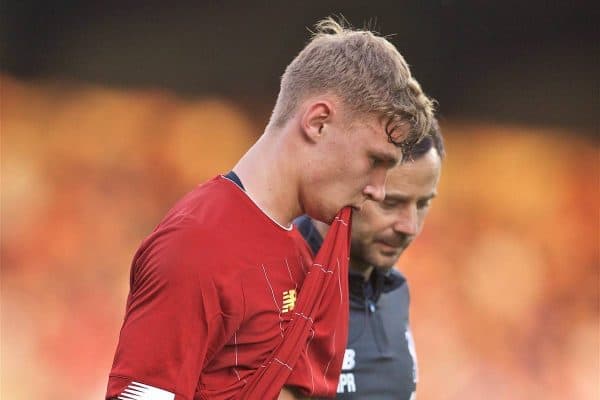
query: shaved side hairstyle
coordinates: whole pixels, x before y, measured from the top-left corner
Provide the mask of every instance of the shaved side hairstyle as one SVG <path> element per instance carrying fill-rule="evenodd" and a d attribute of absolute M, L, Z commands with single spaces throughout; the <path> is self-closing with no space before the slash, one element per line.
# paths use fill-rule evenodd
<path fill-rule="evenodd" d="M 405 153 L 431 130 L 434 102 L 424 94 L 419 84 L 412 76 L 408 65 L 396 48 L 386 39 L 371 31 L 355 29 L 342 22 L 336 22 L 331 16 L 317 23 L 311 40 L 287 67 L 281 79 L 280 91 L 269 123 L 277 127 L 283 126 L 291 117 L 301 102 L 309 96 L 328 93 L 338 97 L 352 114 L 354 119 L 359 118 L 363 115 L 374 114 L 386 119 L 386 132 L 391 142 L 402 147 Z M 405 138 L 394 137 L 394 129 L 405 123 L 410 124 L 409 136 Z"/>

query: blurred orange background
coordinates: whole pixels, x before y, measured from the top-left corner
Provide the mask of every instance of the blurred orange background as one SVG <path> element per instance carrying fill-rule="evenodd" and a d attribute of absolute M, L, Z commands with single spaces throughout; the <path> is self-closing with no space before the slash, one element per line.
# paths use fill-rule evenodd
<path fill-rule="evenodd" d="M 129 280 L 129 264 L 138 245 L 173 203 L 195 185 L 229 169 L 262 132 L 263 125 L 225 98 L 181 98 L 167 91 L 123 90 L 86 84 L 26 82 L 4 74 L 1 78 L 2 331 L 1 396 L 6 399 L 102 399 L 123 316 Z M 400 260 L 400 268 L 408 277 L 412 296 L 411 315 L 419 360 L 418 399 L 599 399 L 600 314 L 599 309 L 599 148 L 597 140 L 565 130 L 442 119 L 447 151 L 439 193 L 421 236 Z"/>

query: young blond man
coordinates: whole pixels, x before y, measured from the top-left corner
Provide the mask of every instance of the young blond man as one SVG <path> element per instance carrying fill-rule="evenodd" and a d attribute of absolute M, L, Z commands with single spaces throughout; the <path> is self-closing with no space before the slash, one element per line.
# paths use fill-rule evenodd
<path fill-rule="evenodd" d="M 429 131 L 433 108 L 398 51 L 385 39 L 368 31 L 347 29 L 330 18 L 317 23 L 315 36 L 288 66 L 281 80 L 281 89 L 270 120 L 262 136 L 229 172 L 197 187 L 176 204 L 138 250 L 132 263 L 130 291 L 125 316 L 105 398 L 159 400 L 226 399 L 267 399 L 277 397 L 284 384 L 304 396 L 332 396 L 335 392 L 347 334 L 347 287 L 339 277 L 346 273 L 351 209 L 359 210 L 367 200 L 384 200 L 386 172 L 402 160 L 402 149 L 410 147 Z M 302 213 L 331 225 L 336 234 L 327 236 L 327 265 L 313 261 L 311 253 L 291 221 Z"/>

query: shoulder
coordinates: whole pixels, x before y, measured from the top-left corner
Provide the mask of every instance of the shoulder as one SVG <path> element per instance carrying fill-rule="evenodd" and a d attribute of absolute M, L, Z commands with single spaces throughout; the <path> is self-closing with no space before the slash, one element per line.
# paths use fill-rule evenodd
<path fill-rule="evenodd" d="M 410 295 L 407 281 L 403 274 L 394 268 L 384 274 L 380 272 L 382 281 L 381 295 L 378 301 L 378 304 L 383 307 L 387 307 L 392 304 L 399 305 L 404 308 L 409 306 L 410 300 Z"/>
<path fill-rule="evenodd" d="M 408 285 L 406 279 L 402 273 L 395 268 L 391 268 L 384 277 L 383 288 L 383 292 L 386 293 L 398 290 L 408 290 Z"/>
<path fill-rule="evenodd" d="M 186 195 L 172 207 L 150 235 L 143 240 L 134 258 L 133 270 L 134 274 L 151 273 L 169 279 L 180 278 L 184 279 L 197 278 L 199 273 L 204 279 L 217 270 L 215 266 L 227 255 L 227 220 L 227 204 L 222 199 L 232 197 L 229 184 L 218 178 L 214 178 L 208 182 L 199 186 Z"/>
<path fill-rule="evenodd" d="M 227 258 L 227 248 L 202 227 L 195 224 L 186 224 L 173 229 L 155 232 L 143 245 L 134 258 L 131 273 L 131 293 L 133 297 L 147 300 L 155 297 L 158 302 L 170 305 L 171 309 L 200 303 L 206 310 L 206 314 L 214 315 L 223 312 L 230 316 L 241 315 L 243 311 L 243 298 L 238 296 L 242 291 L 241 281 L 237 276 L 240 272 L 231 258 Z"/>
<path fill-rule="evenodd" d="M 211 216 L 220 215 L 219 210 L 230 211 L 234 211 L 231 208 L 240 203 L 243 199 L 238 188 L 230 181 L 220 176 L 218 176 L 208 181 L 199 185 L 184 196 L 171 208 L 165 217 L 164 222 L 168 221 L 172 218 L 187 216 L 192 220 L 199 219 L 205 224 L 211 221 Z"/>

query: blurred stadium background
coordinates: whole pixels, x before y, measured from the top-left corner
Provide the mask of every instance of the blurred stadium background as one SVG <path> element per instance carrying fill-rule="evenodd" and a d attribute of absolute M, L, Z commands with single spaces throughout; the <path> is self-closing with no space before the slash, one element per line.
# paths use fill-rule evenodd
<path fill-rule="evenodd" d="M 489 5 L 474 1 L 388 2 L 322 1 L 306 4 L 298 2 L 145 2 L 134 6 L 121 3 L 2 1 L 0 26 L 1 210 L 1 397 L 5 399 L 97 399 L 103 396 L 128 292 L 129 264 L 138 244 L 174 201 L 197 184 L 230 168 L 261 133 L 275 99 L 280 73 L 307 39 L 307 26 L 332 13 L 343 13 L 355 26 L 367 22 L 388 34 L 405 56 L 425 90 L 437 99 L 448 152 L 439 192 L 422 235 L 400 261 L 413 293 L 411 315 L 419 359 L 418 399 L 600 399 L 599 223 L 598 56 L 597 13 L 591 3 L 499 2 Z"/>

